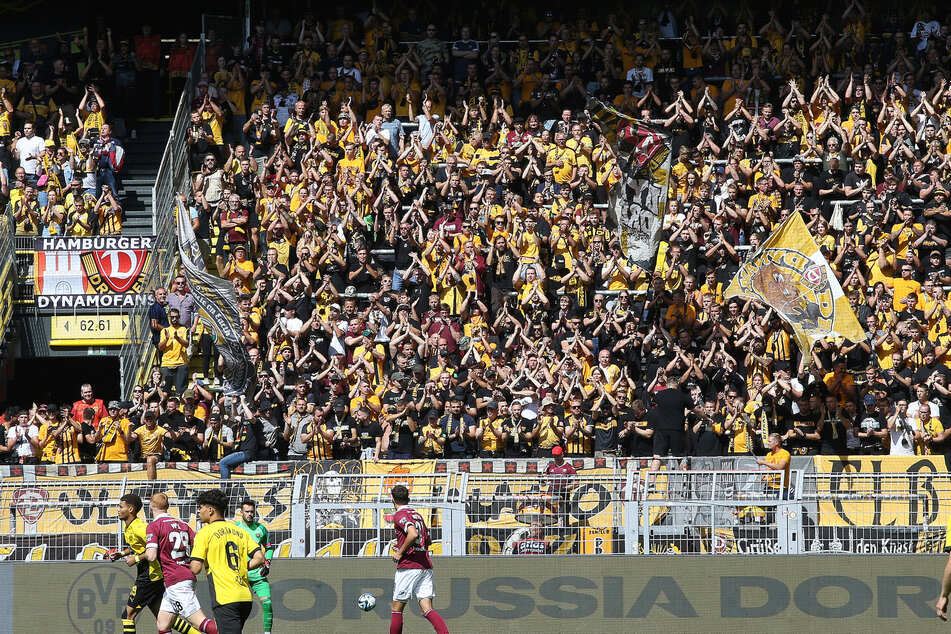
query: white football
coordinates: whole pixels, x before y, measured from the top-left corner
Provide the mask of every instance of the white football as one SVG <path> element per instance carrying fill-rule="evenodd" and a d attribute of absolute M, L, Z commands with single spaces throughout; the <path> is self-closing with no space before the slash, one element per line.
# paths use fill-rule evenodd
<path fill-rule="evenodd" d="M 357 600 L 357 604 L 360 609 L 364 611 L 369 611 L 373 610 L 376 604 L 376 599 L 374 595 L 370 593 L 364 593 L 359 596 Z"/>

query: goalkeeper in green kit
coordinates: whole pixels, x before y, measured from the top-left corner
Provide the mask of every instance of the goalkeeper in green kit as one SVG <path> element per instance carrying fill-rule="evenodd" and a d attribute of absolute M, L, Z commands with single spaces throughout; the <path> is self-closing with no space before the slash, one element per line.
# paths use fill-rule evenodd
<path fill-rule="evenodd" d="M 273 621 L 273 615 L 271 599 L 271 589 L 267 577 L 273 553 L 273 547 L 269 540 L 269 533 L 266 527 L 257 521 L 256 508 L 256 503 L 248 497 L 241 502 L 241 520 L 234 523 L 249 533 L 253 540 L 260 545 L 265 554 L 266 563 L 259 568 L 248 571 L 248 580 L 252 591 L 261 601 L 264 633 L 270 634 Z"/>

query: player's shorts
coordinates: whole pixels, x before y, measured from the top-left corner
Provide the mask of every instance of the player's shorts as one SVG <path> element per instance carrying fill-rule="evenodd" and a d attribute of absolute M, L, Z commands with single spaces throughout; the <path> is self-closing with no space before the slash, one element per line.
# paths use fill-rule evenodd
<path fill-rule="evenodd" d="M 138 581 L 131 587 L 127 601 L 127 605 L 133 609 L 138 610 L 152 605 L 163 597 L 165 589 L 163 580 L 149 580 L 142 582 Z"/>
<path fill-rule="evenodd" d="M 186 619 L 200 610 L 201 607 L 194 589 L 194 580 L 185 580 L 167 587 L 163 596 L 160 609 L 166 612 L 178 614 Z"/>
<path fill-rule="evenodd" d="M 245 623 L 250 615 L 252 609 L 253 603 L 249 601 L 243 601 L 214 606 L 213 613 L 219 634 L 241 634 Z"/>
<path fill-rule="evenodd" d="M 269 583 L 266 578 L 255 580 L 250 580 L 250 588 L 256 597 L 262 599 L 271 597 L 271 588 Z"/>
<path fill-rule="evenodd" d="M 413 595 L 418 599 L 432 598 L 436 596 L 434 589 L 434 575 L 432 569 L 405 568 L 397 570 L 395 574 L 393 598 L 394 601 L 407 602 Z"/>

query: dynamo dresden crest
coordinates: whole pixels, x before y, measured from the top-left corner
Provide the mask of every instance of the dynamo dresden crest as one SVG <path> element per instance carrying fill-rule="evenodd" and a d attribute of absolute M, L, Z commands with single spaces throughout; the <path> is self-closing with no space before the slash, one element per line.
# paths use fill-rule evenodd
<path fill-rule="evenodd" d="M 42 515 L 46 507 L 46 503 L 48 499 L 48 492 L 44 489 L 28 487 L 18 489 L 13 496 L 13 506 L 26 523 L 30 525 L 35 525 Z"/>

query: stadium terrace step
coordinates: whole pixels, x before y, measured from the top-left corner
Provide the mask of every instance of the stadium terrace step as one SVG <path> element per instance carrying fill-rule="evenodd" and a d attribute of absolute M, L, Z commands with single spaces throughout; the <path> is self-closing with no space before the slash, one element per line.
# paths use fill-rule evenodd
<path fill-rule="evenodd" d="M 126 168 L 121 179 L 120 195 L 125 211 L 125 219 L 123 225 L 123 233 L 133 235 L 146 235 L 152 233 L 152 190 L 166 143 L 171 123 L 170 121 L 140 121 L 136 128 L 136 139 L 127 138 L 123 141 L 127 154 Z"/>

